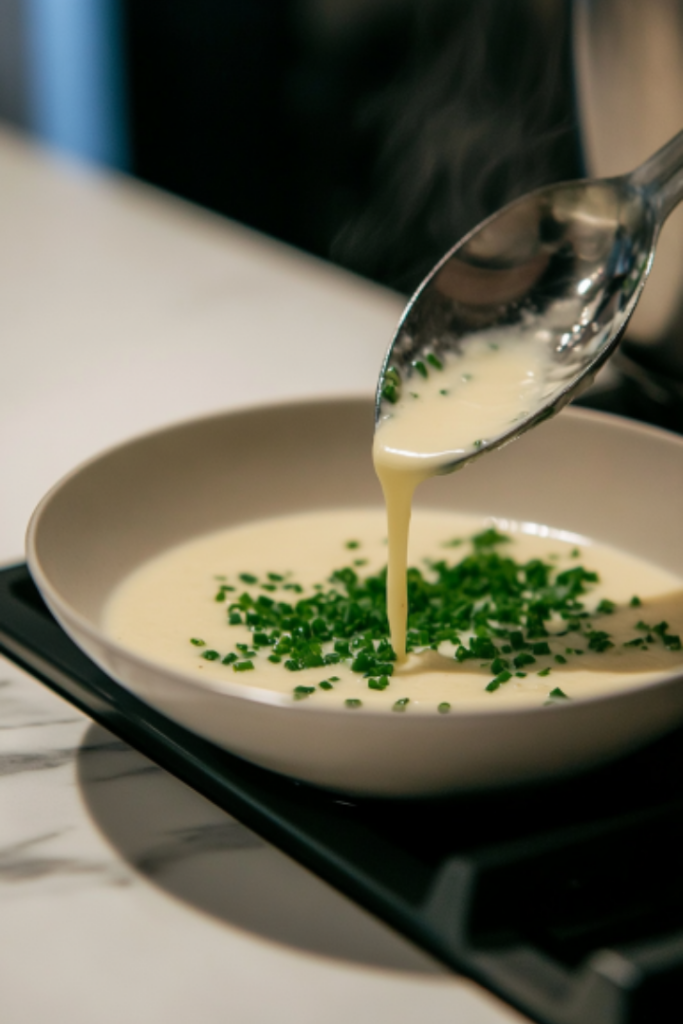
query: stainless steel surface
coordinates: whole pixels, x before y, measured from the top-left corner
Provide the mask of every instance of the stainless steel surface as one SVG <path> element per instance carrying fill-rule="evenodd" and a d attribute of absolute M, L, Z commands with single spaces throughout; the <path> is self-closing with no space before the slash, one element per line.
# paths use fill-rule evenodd
<path fill-rule="evenodd" d="M 517 336 L 520 331 L 543 335 L 554 357 L 539 406 L 504 433 L 488 440 L 474 455 L 454 454 L 444 465 L 445 472 L 513 439 L 557 411 L 589 385 L 597 371 L 614 350 L 635 307 L 651 267 L 658 233 L 666 218 L 683 197 L 683 131 L 631 174 L 601 181 L 587 180 L 550 185 L 523 197 L 492 216 L 458 243 L 431 272 L 408 304 L 381 371 L 376 400 L 376 419 L 390 410 L 391 404 L 383 394 L 386 372 L 393 367 L 403 384 L 414 373 L 413 362 L 431 352 L 438 357 L 462 351 L 474 334 L 504 327 Z"/>

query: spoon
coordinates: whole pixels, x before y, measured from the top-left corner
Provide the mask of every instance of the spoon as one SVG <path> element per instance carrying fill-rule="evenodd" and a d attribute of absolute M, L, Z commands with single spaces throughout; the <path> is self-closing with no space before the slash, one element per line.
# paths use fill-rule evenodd
<path fill-rule="evenodd" d="M 447 473 L 491 449 L 507 443 L 560 410 L 593 382 L 594 375 L 615 349 L 642 292 L 653 261 L 658 234 L 667 217 L 683 197 L 683 131 L 630 174 L 603 180 L 577 180 L 546 186 L 517 199 L 476 227 L 450 250 L 425 279 L 407 305 L 381 369 L 376 399 L 376 427 L 392 416 L 412 377 L 417 383 L 430 367 L 464 354 L 474 340 L 496 333 L 504 342 L 521 334 L 540 339 L 548 363 L 542 384 L 518 417 L 495 430 L 468 450 L 452 445 L 439 452 L 437 473 Z"/>

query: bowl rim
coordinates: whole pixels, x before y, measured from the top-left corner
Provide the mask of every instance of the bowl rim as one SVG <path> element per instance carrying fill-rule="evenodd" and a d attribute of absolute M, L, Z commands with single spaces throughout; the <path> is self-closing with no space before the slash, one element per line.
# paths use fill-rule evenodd
<path fill-rule="evenodd" d="M 199 425 L 249 414 L 254 415 L 271 411 L 356 403 L 374 403 L 374 397 L 367 392 L 352 392 L 345 394 L 306 396 L 242 405 L 176 421 L 133 436 L 111 445 L 78 464 L 56 481 L 39 502 L 31 515 L 26 532 L 26 553 L 30 573 L 50 609 L 60 621 L 70 622 L 95 645 L 105 644 L 113 655 L 133 663 L 142 671 L 161 673 L 182 685 L 217 695 L 263 705 L 292 714 L 338 717 L 341 709 L 324 707 L 306 702 L 294 702 L 288 694 L 256 687 L 236 680 L 217 681 L 210 677 L 197 678 L 184 671 L 162 663 L 133 650 L 111 637 L 72 607 L 53 584 L 41 564 L 37 549 L 37 540 L 42 518 L 56 495 L 75 478 L 105 458 L 160 437 Z M 588 705 L 600 704 L 653 688 L 666 686 L 683 678 L 683 671 L 673 669 L 644 677 L 642 681 L 614 691 L 573 698 L 556 704 L 525 705 L 486 709 L 457 708 L 452 714 L 444 715 L 433 709 L 423 709 L 409 721 L 444 722 L 491 720 L 492 716 L 554 715 L 560 707 L 567 713 L 579 713 Z M 612 425 L 623 431 L 652 437 L 680 448 L 683 461 L 683 437 L 665 429 L 599 410 L 570 406 L 561 411 L 561 417 Z M 364 707 L 362 717 L 398 719 L 390 707 Z"/>

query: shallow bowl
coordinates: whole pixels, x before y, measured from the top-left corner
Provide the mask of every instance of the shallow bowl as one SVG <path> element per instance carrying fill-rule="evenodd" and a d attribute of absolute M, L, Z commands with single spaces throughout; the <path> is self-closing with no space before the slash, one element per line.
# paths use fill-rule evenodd
<path fill-rule="evenodd" d="M 227 750 L 267 768 L 316 784 L 355 794 L 406 796 L 511 784 L 576 772 L 626 752 L 683 722 L 683 679 L 679 673 L 615 693 L 551 706 L 449 714 L 396 715 L 389 710 L 346 713 L 232 682 L 218 684 L 161 666 L 111 640 L 100 626 L 104 607 L 117 584 L 145 560 L 191 537 L 249 520 L 307 510 L 382 504 L 370 457 L 374 412 L 371 398 L 349 398 L 273 405 L 182 423 L 121 445 L 76 469 L 51 490 L 34 513 L 28 532 L 28 566 L 46 602 L 67 633 L 102 669 L 150 705 Z M 549 526 L 610 544 L 683 575 L 683 439 L 633 422 L 584 410 L 568 410 L 506 448 L 490 454 L 455 475 L 436 479 L 421 487 L 418 505 Z"/>

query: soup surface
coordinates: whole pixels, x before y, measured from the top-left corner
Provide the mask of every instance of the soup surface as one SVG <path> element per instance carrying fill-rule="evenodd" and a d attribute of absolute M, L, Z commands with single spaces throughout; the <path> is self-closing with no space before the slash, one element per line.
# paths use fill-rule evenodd
<path fill-rule="evenodd" d="M 121 583 L 105 611 L 105 628 L 111 637 L 148 658 L 218 685 L 237 683 L 280 694 L 282 700 L 337 707 L 351 714 L 364 709 L 393 709 L 407 714 L 489 709 L 526 704 L 556 703 L 630 687 L 683 668 L 683 581 L 670 573 L 617 550 L 532 524 L 494 523 L 473 517 L 417 509 L 413 516 L 409 548 L 407 658 L 399 662 L 390 646 L 385 608 L 386 520 L 382 509 L 344 509 L 256 521 L 192 540 L 149 561 Z"/>

